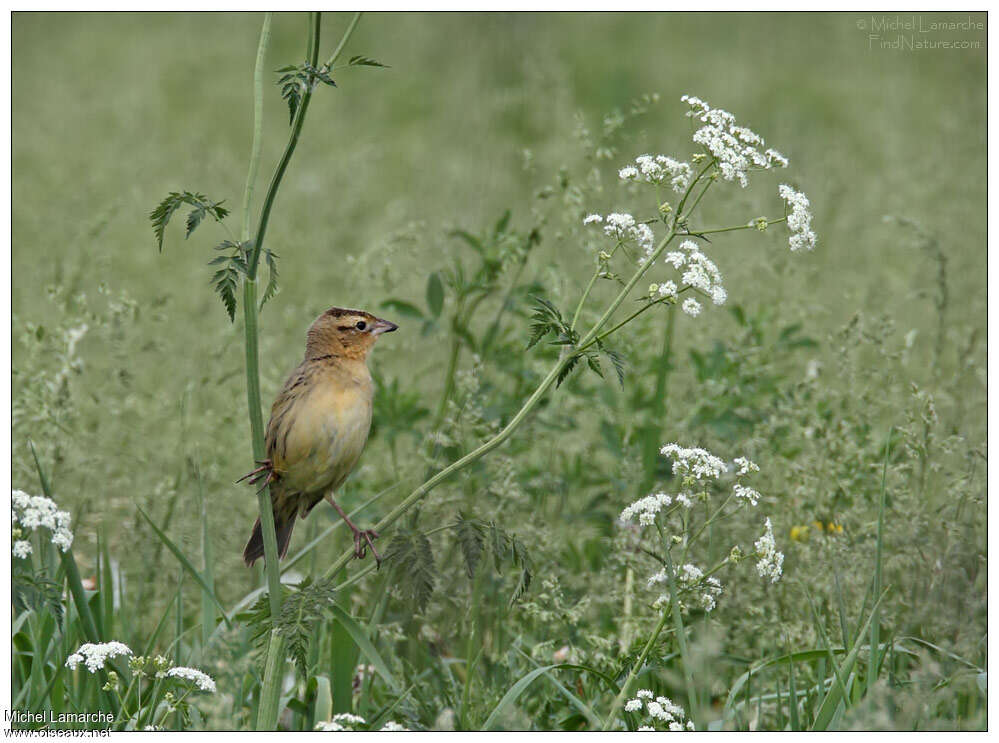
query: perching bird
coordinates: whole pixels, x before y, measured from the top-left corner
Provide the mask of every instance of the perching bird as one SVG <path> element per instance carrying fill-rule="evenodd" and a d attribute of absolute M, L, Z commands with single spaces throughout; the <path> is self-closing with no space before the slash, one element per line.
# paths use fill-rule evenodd
<path fill-rule="evenodd" d="M 363 558 L 369 545 L 379 563 L 380 558 L 371 541 L 379 536 L 374 532 L 356 527 L 332 496 L 342 484 L 358 462 L 368 437 L 372 414 L 373 385 L 366 359 L 379 335 L 397 330 L 397 325 L 362 311 L 334 307 L 319 315 L 307 333 L 305 358 L 288 378 L 273 404 L 266 434 L 267 460 L 257 463 L 262 466 L 243 478 L 255 483 L 263 480 L 270 485 L 279 557 L 285 558 L 297 515 L 305 517 L 320 500 L 327 499 L 353 531 L 355 557 Z M 259 517 L 243 553 L 244 562 L 249 566 L 265 554 Z"/>

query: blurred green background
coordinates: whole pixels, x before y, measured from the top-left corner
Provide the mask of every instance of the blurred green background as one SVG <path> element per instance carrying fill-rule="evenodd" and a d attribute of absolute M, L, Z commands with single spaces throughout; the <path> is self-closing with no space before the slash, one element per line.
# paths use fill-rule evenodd
<path fill-rule="evenodd" d="M 301 355 L 303 333 L 316 314 L 332 304 L 376 309 L 389 297 L 421 301 L 427 274 L 456 249 L 448 227 L 483 228 L 508 208 L 522 224 L 535 206 L 537 190 L 555 183 L 559 172 L 603 178 L 602 203 L 580 204 L 581 213 L 630 208 L 626 192 L 615 185 L 615 169 L 641 152 L 689 153 L 682 93 L 694 94 L 733 112 L 792 160 L 788 178 L 811 197 L 820 244 L 814 253 L 788 260 L 778 275 L 757 251 L 787 251 L 781 235 L 717 242 L 714 255 L 732 295 L 751 309 L 771 304 L 790 317 L 804 318 L 807 334 L 817 338 L 844 325 L 858 311 L 890 319 L 926 360 L 938 322 L 930 295 L 939 269 L 910 233 L 882 220 L 884 214 L 912 218 L 939 239 L 947 274 L 946 332 L 968 350 L 983 390 L 986 308 L 986 32 L 934 32 L 929 39 L 970 39 L 978 49 L 911 51 L 871 48 L 869 14 L 366 14 L 347 51 L 388 63 L 390 69 L 354 69 L 337 76 L 338 89 L 319 89 L 271 220 L 268 246 L 281 256 L 281 291 L 262 315 L 262 370 L 265 405 Z M 252 69 L 261 20 L 258 14 L 13 14 L 13 143 L 14 487 L 35 488 L 25 440 L 32 436 L 54 469 L 59 499 L 83 520 L 79 540 L 92 540 L 100 522 L 113 542 L 127 544 L 138 524 L 131 502 L 147 504 L 157 514 L 192 460 L 200 461 L 213 504 L 220 574 L 238 567 L 238 553 L 256 506 L 251 493 L 231 484 L 249 465 L 240 322 L 231 325 L 208 284 L 211 247 L 225 236 L 207 223 L 185 243 L 180 225 L 172 225 L 159 255 L 146 215 L 169 190 L 202 190 L 238 212 L 250 143 Z M 434 388 L 443 351 L 404 324 L 375 354 L 380 373 Z M 546 230 L 535 265 L 547 277 L 573 287 L 585 281 L 593 263 L 571 231 Z M 645 93 L 659 93 L 659 102 L 627 128 L 607 160 L 586 161 L 581 127 L 598 134 L 607 114 Z M 288 133 L 287 112 L 275 86 L 267 90 L 263 157 L 257 204 Z M 306 28 L 304 14 L 277 14 L 267 68 L 302 62 Z M 728 190 L 729 203 L 749 216 L 779 209 L 771 184 Z M 37 385 L 41 372 L 57 374 L 63 360 L 71 375 L 72 412 L 52 412 L 60 400 Z M 89 329 L 66 360 L 46 345 L 59 331 L 87 322 Z M 322 57 L 328 56 L 350 16 L 325 13 Z M 726 333 L 727 314 L 708 312 L 691 333 Z M 363 465 L 376 468 L 384 452 L 376 440 Z M 174 524 L 193 524 L 194 510 L 182 506 Z M 966 425 L 984 433 L 984 411 Z M 923 22 L 968 17 L 922 14 Z"/>

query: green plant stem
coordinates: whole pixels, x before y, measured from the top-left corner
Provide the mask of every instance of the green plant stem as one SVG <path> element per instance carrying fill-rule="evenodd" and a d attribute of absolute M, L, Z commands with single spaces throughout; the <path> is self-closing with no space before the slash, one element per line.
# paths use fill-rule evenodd
<path fill-rule="evenodd" d="M 660 619 L 635 663 L 632 667 L 604 720 L 603 731 L 609 731 L 613 725 L 618 710 L 623 710 L 623 704 L 630 692 L 630 688 L 643 665 L 651 649 L 661 633 L 669 617 L 668 612 L 662 612 Z"/>
<path fill-rule="evenodd" d="M 297 146 L 311 99 L 313 90 L 311 85 L 307 85 L 304 90 L 293 121 L 289 138 L 270 183 L 263 203 L 251 253 L 247 265 L 247 275 L 250 280 L 255 280 L 273 205 L 282 180 Z M 320 37 L 320 18 L 318 13 L 310 13 L 309 22 L 308 63 L 314 67 L 317 62 Z M 348 30 L 353 33 L 353 26 Z M 341 43 L 347 43 L 343 39 Z"/>
<path fill-rule="evenodd" d="M 253 134 L 250 159 L 244 192 L 241 238 L 243 242 L 250 240 L 251 214 L 252 200 L 259 168 L 262 147 L 263 95 L 266 56 L 269 45 L 271 30 L 272 13 L 266 12 L 264 18 L 258 48 L 254 71 L 254 103 Z"/>
<path fill-rule="evenodd" d="M 250 422 L 253 457 L 254 461 L 261 461 L 266 458 L 259 373 L 259 330 L 256 280 L 248 276 L 243 283 L 243 301 L 247 403 Z M 243 202 L 244 206 L 242 232 L 244 241 L 249 239 L 250 225 L 250 207 L 260 160 L 262 140 L 263 90 L 264 68 L 270 36 L 271 14 L 265 14 L 259 42 L 254 75 L 254 132 Z M 280 610 L 280 576 L 277 566 L 277 547 L 273 514 L 268 489 L 264 488 L 257 496 L 265 554 L 265 567 L 269 591 L 271 614 L 276 617 Z"/>
<path fill-rule="evenodd" d="M 685 233 L 693 236 L 700 236 L 708 234 L 713 234 L 750 229 L 758 229 L 756 225 L 752 223 L 750 224 L 722 228 L 703 230 L 692 230 Z M 767 219 L 767 226 L 786 222 L 786 216 L 772 220 Z"/>
<path fill-rule="evenodd" d="M 667 564 L 666 570 L 670 592 L 670 613 L 673 617 L 683 668 L 683 672 L 688 698 L 689 708 L 688 712 L 690 720 L 694 721 L 696 727 L 702 727 L 699 713 L 699 709 L 691 666 L 691 661 L 687 647 L 685 633 L 675 580 L 675 571 L 672 560 L 670 547 L 661 526 L 657 523 L 657 527 L 666 547 L 665 552 Z"/>
<path fill-rule="evenodd" d="M 407 497 L 374 526 L 374 531 L 381 531 L 389 527 L 418 502 L 442 482 L 475 462 L 505 442 L 521 424 L 556 380 L 567 359 L 560 359 L 517 413 L 497 435 L 436 474 L 410 493 Z M 334 575 L 353 559 L 353 548 L 344 552 L 325 572 L 326 578 Z"/>
<path fill-rule="evenodd" d="M 364 12 L 356 12 L 339 43 L 331 56 L 324 66 L 327 70 L 333 67 L 343 50 L 347 42 L 353 33 L 363 13 Z"/>

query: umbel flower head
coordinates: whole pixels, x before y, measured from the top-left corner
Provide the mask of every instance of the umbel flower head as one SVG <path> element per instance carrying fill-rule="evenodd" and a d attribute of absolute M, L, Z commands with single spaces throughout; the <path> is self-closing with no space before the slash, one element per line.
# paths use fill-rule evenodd
<path fill-rule="evenodd" d="M 171 668 L 165 672 L 165 677 L 181 679 L 192 682 L 202 691 L 212 693 L 216 693 L 216 685 L 213 679 L 207 674 L 196 668 L 178 666 Z"/>
<path fill-rule="evenodd" d="M 714 108 L 699 98 L 685 94 L 682 99 L 690 108 L 688 115 L 701 121 L 704 125 L 693 134 L 694 142 L 702 145 L 717 161 L 722 178 L 729 181 L 737 180 L 743 188 L 748 185 L 748 173 L 752 170 L 768 170 L 777 167 L 786 168 L 789 161 L 774 149 L 764 149 L 765 143 L 762 137 L 746 127 L 738 125 L 734 116 L 725 110 Z"/>
<path fill-rule="evenodd" d="M 106 661 L 110 658 L 133 655 L 131 649 L 121 642 L 113 641 L 105 643 L 85 643 L 74 653 L 67 658 L 65 666 L 74 671 L 80 663 L 84 663 L 89 673 L 94 673 L 104 668 Z"/>
<path fill-rule="evenodd" d="M 782 574 L 782 568 L 784 557 L 783 553 L 777 550 L 771 520 L 766 517 L 765 524 L 765 532 L 755 543 L 758 559 L 756 568 L 760 577 L 768 578 L 772 584 L 778 582 Z"/>
<path fill-rule="evenodd" d="M 16 532 L 15 537 L 21 535 L 24 529 L 35 529 L 42 527 L 51 532 L 51 542 L 63 552 L 69 550 L 73 540 L 73 535 L 69 528 L 71 521 L 69 512 L 60 510 L 52 500 L 43 496 L 32 496 L 20 490 L 12 490 L 12 527 Z M 27 557 L 31 552 L 31 544 L 27 540 L 16 540 L 12 541 L 12 551 L 15 557 Z"/>
<path fill-rule="evenodd" d="M 634 698 L 627 701 L 624 706 L 625 712 L 638 713 L 644 712 L 648 719 L 648 724 L 639 727 L 638 731 L 649 732 L 659 730 L 666 730 L 676 732 L 687 730 L 692 732 L 695 728 L 692 721 L 683 722 L 686 715 L 684 709 L 665 696 L 654 696 L 652 691 L 647 689 L 640 689 Z"/>

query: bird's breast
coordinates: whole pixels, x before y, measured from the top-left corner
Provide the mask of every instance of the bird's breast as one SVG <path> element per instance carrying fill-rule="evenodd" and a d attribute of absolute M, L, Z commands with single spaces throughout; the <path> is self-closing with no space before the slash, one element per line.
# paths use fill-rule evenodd
<path fill-rule="evenodd" d="M 302 410 L 291 433 L 288 450 L 288 465 L 282 476 L 290 487 L 301 492 L 312 492 L 339 487 L 356 464 L 365 446 L 371 423 L 371 388 L 364 385 L 318 384 L 302 402 Z"/>

